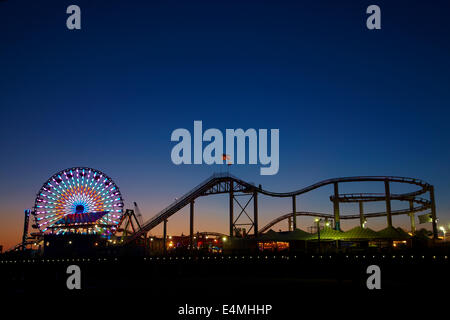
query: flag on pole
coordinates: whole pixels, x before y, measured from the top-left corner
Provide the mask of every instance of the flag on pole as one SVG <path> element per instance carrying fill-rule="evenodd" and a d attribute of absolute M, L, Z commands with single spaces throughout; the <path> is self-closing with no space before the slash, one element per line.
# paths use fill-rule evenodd
<path fill-rule="evenodd" d="M 222 156 L 222 160 L 227 162 L 227 165 L 231 165 L 232 164 L 230 156 L 226 154 L 223 154 Z"/>

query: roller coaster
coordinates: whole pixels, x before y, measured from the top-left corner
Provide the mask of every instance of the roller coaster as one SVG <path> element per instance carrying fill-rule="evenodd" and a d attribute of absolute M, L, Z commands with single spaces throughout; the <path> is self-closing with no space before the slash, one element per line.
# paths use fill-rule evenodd
<path fill-rule="evenodd" d="M 100 171 L 84 167 L 73 167 L 59 172 L 46 181 L 36 196 L 35 207 L 26 210 L 22 243 L 0 257 L 2 281 L 11 292 L 20 288 L 38 290 L 60 288 L 60 277 L 55 277 L 63 264 L 79 264 L 86 274 L 96 274 L 88 280 L 94 294 L 113 278 L 127 290 L 135 292 L 137 283 L 148 292 L 149 286 L 174 289 L 178 283 L 205 281 L 199 288 L 203 288 L 213 282 L 222 281 L 225 288 L 232 278 L 240 284 L 249 279 L 253 282 L 264 284 L 254 292 L 267 292 L 267 283 L 279 283 L 272 291 L 291 283 L 294 291 L 305 280 L 309 289 L 312 279 L 319 279 L 318 284 L 323 285 L 331 279 L 344 283 L 362 283 L 356 276 L 369 264 L 389 266 L 393 284 L 407 271 L 411 277 L 421 273 L 424 265 L 430 264 L 431 273 L 445 279 L 448 264 L 445 243 L 438 241 L 434 186 L 419 179 L 389 176 L 364 176 L 327 179 L 292 192 L 272 192 L 228 173 L 213 174 L 145 222 L 136 202 L 133 209 L 123 209 L 124 201 L 118 187 L 110 177 Z M 229 230 L 219 233 L 212 230 L 194 231 L 196 199 L 219 194 L 227 202 Z M 262 228 L 257 224 L 261 198 L 285 198 L 292 206 L 290 212 L 278 215 Z M 327 212 L 312 212 L 298 209 L 298 205 L 311 191 L 325 187 L 330 191 L 331 211 Z M 413 234 L 417 212 L 426 212 L 418 217 L 420 221 L 432 223 L 434 241 L 429 241 L 427 236 L 419 230 L 413 238 L 392 225 L 392 216 L 409 215 Z M 168 221 L 189 205 L 189 233 L 167 236 Z M 384 185 L 384 193 L 340 193 L 343 183 L 359 183 Z M 317 231 L 306 232 L 297 227 L 297 217 L 316 217 Z M 388 227 L 378 232 L 364 227 L 366 219 L 385 217 Z M 340 221 L 358 218 L 362 227 L 342 232 Z M 377 202 L 386 207 L 384 212 L 365 212 L 364 203 Z M 350 214 L 341 209 L 343 203 L 359 203 L 359 214 Z M 289 232 L 276 232 L 270 229 L 276 224 L 288 220 Z M 400 184 L 409 185 L 405 193 L 392 193 Z M 163 236 L 156 236 L 153 229 L 162 224 Z M 44 282 L 31 282 L 16 279 L 35 279 L 36 272 Z M 405 208 L 401 206 L 390 206 L 394 202 L 406 202 Z M 231 291 L 227 296 L 235 294 L 237 288 L 230 286 Z M 320 220 L 324 220 L 326 228 L 320 228 Z M 29 224 L 36 231 L 28 234 Z M 395 252 L 390 259 L 384 259 L 388 254 Z M 398 272 L 391 273 L 396 263 Z M 105 290 L 112 292 L 109 284 Z M 47 279 L 54 279 L 50 286 Z"/>
<path fill-rule="evenodd" d="M 438 234 L 436 222 L 436 210 L 433 186 L 419 179 L 393 176 L 363 176 L 336 178 L 324 180 L 304 188 L 290 192 L 272 192 L 238 178 L 228 173 L 214 174 L 165 208 L 150 219 L 142 224 L 139 229 L 127 238 L 127 243 L 135 242 L 146 237 L 148 232 L 162 223 L 164 224 L 164 234 L 166 236 L 167 222 L 170 217 L 188 205 L 190 206 L 190 232 L 191 246 L 194 233 L 194 203 L 197 198 L 217 194 L 229 193 L 229 237 L 235 236 L 240 226 L 245 225 L 249 227 L 248 234 L 256 237 L 281 221 L 288 219 L 292 222 L 292 230 L 297 229 L 297 216 L 308 216 L 327 219 L 334 221 L 334 230 L 340 230 L 340 219 L 359 219 L 362 226 L 368 218 L 381 217 L 386 216 L 388 227 L 392 227 L 392 215 L 409 215 L 411 219 L 411 228 L 415 230 L 414 213 L 429 210 L 433 231 L 433 236 L 436 240 Z M 326 213 L 297 211 L 297 197 L 327 185 L 333 185 L 334 193 L 330 198 L 333 205 L 333 214 Z M 258 194 L 280 198 L 292 198 L 292 211 L 274 219 L 262 228 L 258 230 Z M 359 193 L 339 194 L 339 185 L 347 182 L 384 182 L 385 193 Z M 400 194 L 394 194 L 390 192 L 390 183 L 400 183 L 418 186 L 416 191 Z M 359 215 L 340 215 L 340 203 L 349 202 L 359 203 Z M 382 201 L 386 203 L 386 211 L 382 212 L 364 213 L 364 203 Z M 409 208 L 397 210 L 390 209 L 392 200 L 409 202 Z M 241 204 L 236 198 L 241 195 L 251 196 L 245 204 Z M 239 223 L 239 219 L 245 214 L 249 219 L 251 223 L 243 224 Z M 253 214 L 249 214 L 246 210 L 251 200 L 253 204 Z M 234 210 L 236 202 L 240 211 L 236 218 Z M 427 193 L 430 199 L 420 197 Z"/>
<path fill-rule="evenodd" d="M 432 225 L 434 240 L 438 237 L 434 187 L 420 179 L 392 176 L 364 176 L 336 178 L 324 180 L 301 189 L 289 192 L 274 192 L 243 180 L 229 173 L 215 173 L 145 222 L 136 203 L 134 209 L 123 209 L 123 200 L 118 187 L 110 178 L 100 171 L 91 168 L 75 167 L 61 171 L 50 178 L 38 192 L 33 210 L 25 210 L 25 219 L 22 243 L 15 247 L 23 247 L 41 241 L 46 233 L 59 234 L 71 233 L 98 234 L 108 237 L 115 234 L 124 245 L 145 243 L 148 232 L 163 223 L 163 240 L 166 241 L 168 219 L 186 206 L 190 206 L 189 238 L 190 248 L 193 248 L 195 201 L 201 197 L 219 194 L 228 194 L 229 222 L 228 237 L 257 237 L 281 221 L 288 220 L 289 231 L 297 230 L 297 217 L 308 216 L 326 220 L 328 226 L 332 221 L 335 230 L 341 231 L 340 220 L 359 219 L 362 228 L 369 218 L 386 217 L 387 227 L 392 227 L 392 216 L 401 215 L 409 215 L 411 223 L 411 231 L 415 233 L 415 216 L 417 212 L 428 211 L 424 216 Z M 312 191 L 329 185 L 333 186 L 333 193 L 330 197 L 333 207 L 332 213 L 313 212 L 297 210 L 297 198 Z M 277 198 L 290 198 L 292 205 L 292 211 L 281 215 L 259 229 L 258 221 L 258 199 L 259 195 Z M 384 193 L 339 193 L 339 185 L 351 182 L 384 182 Z M 391 183 L 397 183 L 417 186 L 415 191 L 400 194 L 390 193 Z M 359 203 L 359 214 L 340 214 L 340 203 Z M 364 212 L 365 202 L 385 202 L 385 212 Z M 392 210 L 391 201 L 401 201 L 410 203 L 408 208 Z M 28 228 L 30 215 L 36 220 L 32 227 L 39 231 L 28 235 Z M 251 202 L 252 212 L 248 209 Z"/>

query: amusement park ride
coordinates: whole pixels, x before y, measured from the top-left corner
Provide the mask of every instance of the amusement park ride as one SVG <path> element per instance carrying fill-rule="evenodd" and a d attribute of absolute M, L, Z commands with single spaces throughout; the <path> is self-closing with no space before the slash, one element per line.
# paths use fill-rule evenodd
<path fill-rule="evenodd" d="M 14 248 L 24 249 L 30 245 L 43 242 L 46 235 L 53 237 L 76 234 L 118 239 L 126 246 L 145 243 L 148 232 L 162 223 L 164 232 L 163 245 L 166 249 L 168 219 L 188 205 L 190 209 L 190 221 L 189 244 L 191 249 L 195 239 L 194 224 L 195 202 L 197 198 L 217 194 L 229 194 L 228 202 L 229 212 L 229 237 L 241 237 L 258 238 L 276 224 L 284 220 L 289 220 L 289 231 L 297 230 L 297 216 L 309 216 L 334 221 L 334 230 L 341 231 L 341 219 L 359 219 L 362 228 L 368 218 L 386 217 L 388 227 L 392 227 L 392 215 L 409 215 L 411 220 L 411 232 L 415 233 L 415 216 L 417 212 L 428 211 L 427 216 L 432 224 L 433 238 L 437 239 L 436 211 L 433 186 L 419 179 L 390 176 L 363 176 L 328 179 L 298 190 L 284 193 L 267 191 L 261 187 L 240 179 L 228 173 L 214 174 L 148 220 L 144 222 L 138 206 L 134 202 L 134 209 L 124 209 L 123 198 L 118 187 L 110 177 L 100 171 L 85 167 L 75 167 L 60 171 L 48 179 L 37 193 L 33 210 L 25 210 L 24 232 L 22 242 Z M 327 185 L 332 185 L 334 192 L 330 199 L 333 204 L 333 213 L 306 212 L 297 210 L 297 197 Z M 282 198 L 290 198 L 292 202 L 292 212 L 277 217 L 262 228 L 258 225 L 258 195 Z M 349 182 L 384 182 L 385 193 L 357 193 L 345 194 L 339 193 L 339 185 Z M 390 193 L 391 182 L 417 186 L 417 191 L 399 194 Z M 340 215 L 340 204 L 345 202 L 359 203 L 359 215 Z M 386 210 L 381 212 L 364 213 L 364 202 L 385 202 Z M 391 201 L 402 201 L 410 203 L 407 209 L 391 210 Z M 28 233 L 30 216 L 33 220 L 32 226 L 36 231 Z M 249 203 L 253 203 L 253 212 L 247 212 Z M 245 235 L 241 233 L 243 225 L 249 230 Z M 245 215 L 250 223 L 240 223 Z M 247 197 L 244 201 L 239 201 L 240 196 Z M 427 193 L 429 198 L 422 198 Z M 235 203 L 238 209 L 235 213 Z"/>

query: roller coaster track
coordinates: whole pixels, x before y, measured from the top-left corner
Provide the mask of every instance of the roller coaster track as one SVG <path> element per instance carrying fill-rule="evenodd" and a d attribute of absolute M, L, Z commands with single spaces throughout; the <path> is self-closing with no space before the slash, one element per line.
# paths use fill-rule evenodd
<path fill-rule="evenodd" d="M 351 193 L 347 194 L 339 194 L 339 202 L 357 202 L 362 201 L 366 202 L 375 201 L 385 201 L 386 195 L 383 193 Z M 405 194 L 391 194 L 390 196 L 391 200 L 408 201 L 412 201 L 416 203 L 429 203 L 429 200 L 423 198 L 417 197 L 425 192 L 421 190 L 414 192 Z M 334 196 L 330 196 L 330 200 L 332 201 L 334 200 Z"/>
<path fill-rule="evenodd" d="M 261 233 L 268 231 L 272 227 L 278 223 L 291 217 L 293 217 L 294 213 L 289 213 L 281 216 L 271 221 L 258 231 Z M 333 214 L 326 213 L 310 212 L 296 212 L 295 214 L 298 216 L 307 216 L 323 218 L 331 219 L 335 218 Z M 426 210 L 430 207 L 426 206 L 419 206 L 412 209 L 413 210 L 407 209 L 392 210 L 391 213 L 393 215 L 397 215 L 408 214 L 411 212 L 418 212 Z M 385 212 L 376 212 L 372 213 L 365 213 L 363 217 L 368 218 L 382 217 L 388 214 Z M 351 215 L 344 215 L 340 216 L 340 219 L 359 219 L 361 215 L 357 214 Z"/>
<path fill-rule="evenodd" d="M 196 232 L 195 235 L 202 236 L 209 236 L 222 238 L 223 237 L 228 237 L 227 235 L 222 233 L 209 231 L 204 231 L 202 232 Z M 189 237 L 189 235 L 184 235 L 184 237 Z"/>
<path fill-rule="evenodd" d="M 132 241 L 142 236 L 199 197 L 211 194 L 225 193 L 230 191 L 225 189 L 220 190 L 220 184 L 224 182 L 233 185 L 234 191 L 246 193 L 256 192 L 262 194 L 272 197 L 294 197 L 328 185 L 346 182 L 394 182 L 410 184 L 420 186 L 419 190 L 413 192 L 402 194 L 390 194 L 391 200 L 397 200 L 412 201 L 421 205 L 413 209 L 397 210 L 390 211 L 392 215 L 404 214 L 414 211 L 421 211 L 431 207 L 430 201 L 418 197 L 433 188 L 431 185 L 419 179 L 393 176 L 362 176 L 327 179 L 301 189 L 295 191 L 282 193 L 265 190 L 252 184 L 227 173 L 220 173 L 211 176 L 198 185 L 144 223 L 139 230 L 130 236 L 126 242 Z M 342 194 L 338 196 L 340 201 L 345 202 L 368 201 L 382 201 L 386 199 L 386 194 Z M 298 215 L 308 215 L 327 218 L 334 217 L 330 214 L 307 212 L 299 212 Z M 376 213 L 366 213 L 364 217 L 374 217 L 386 215 L 386 213 L 380 212 Z M 275 219 L 272 225 L 286 218 L 294 213 L 291 213 Z M 340 217 L 343 219 L 352 219 L 359 218 L 359 215 L 346 215 Z M 266 226 L 259 231 L 267 230 Z"/>
<path fill-rule="evenodd" d="M 410 193 L 407 195 L 419 195 L 425 193 L 430 186 L 429 184 L 419 179 L 401 177 L 391 176 L 361 176 L 357 177 L 350 177 L 336 178 L 324 180 L 317 183 L 301 189 L 291 192 L 284 193 L 265 191 L 267 190 L 260 190 L 261 193 L 269 196 L 280 197 L 289 197 L 306 193 L 321 187 L 331 184 L 345 182 L 364 182 L 375 181 L 382 182 L 386 181 L 413 184 L 422 187 L 422 189 L 416 192 Z"/>

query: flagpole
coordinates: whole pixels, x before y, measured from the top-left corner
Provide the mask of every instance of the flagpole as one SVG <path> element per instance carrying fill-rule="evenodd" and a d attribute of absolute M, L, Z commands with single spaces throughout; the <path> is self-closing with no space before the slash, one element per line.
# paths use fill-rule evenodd
<path fill-rule="evenodd" d="M 230 156 L 226 154 L 222 154 L 222 160 L 226 162 L 224 163 L 227 167 L 227 168 L 226 172 L 228 176 L 230 175 L 229 170 L 229 166 L 233 163 L 229 162 L 232 160 L 230 160 Z"/>

